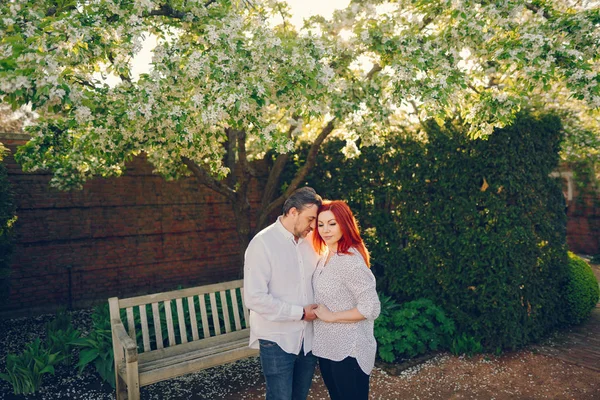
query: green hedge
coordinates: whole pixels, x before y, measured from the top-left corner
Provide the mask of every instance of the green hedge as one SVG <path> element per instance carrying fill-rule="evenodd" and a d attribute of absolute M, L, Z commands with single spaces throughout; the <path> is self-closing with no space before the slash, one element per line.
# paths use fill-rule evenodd
<path fill-rule="evenodd" d="M 596 278 L 590 266 L 582 259 L 569 251 L 569 260 L 568 279 L 565 288 L 565 298 L 568 309 L 568 322 L 572 324 L 578 324 L 586 320 L 600 299 L 600 289 Z"/>
<path fill-rule="evenodd" d="M 448 316 L 456 323 L 458 335 L 463 335 L 489 351 L 513 349 L 536 340 L 566 321 L 566 308 L 561 288 L 565 285 L 567 274 L 566 219 L 560 182 L 548 176 L 557 165 L 562 132 L 559 118 L 552 116 L 533 116 L 522 113 L 513 126 L 496 131 L 486 139 L 471 140 L 460 125 L 439 126 L 434 123 L 427 123 L 427 140 L 418 141 L 407 137 L 395 138 L 382 147 L 361 148 L 362 156 L 346 161 L 340 151 L 344 144 L 333 139 L 324 145 L 314 170 L 307 180 L 323 197 L 346 199 L 356 213 L 373 256 L 374 268 L 380 288 L 401 302 L 425 298 L 444 308 Z M 299 164 L 290 164 L 288 173 L 292 174 Z M 304 150 L 297 155 L 297 161 L 302 162 Z"/>

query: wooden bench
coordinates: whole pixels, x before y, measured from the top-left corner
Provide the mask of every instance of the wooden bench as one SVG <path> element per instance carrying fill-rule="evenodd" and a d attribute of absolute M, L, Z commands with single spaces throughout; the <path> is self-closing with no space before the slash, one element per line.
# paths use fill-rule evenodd
<path fill-rule="evenodd" d="M 243 303 L 242 292 L 243 280 L 228 282 L 162 293 L 122 299 L 114 297 L 109 299 L 116 381 L 117 400 L 127 399 L 136 400 L 140 398 L 139 387 L 226 363 L 250 356 L 257 355 L 259 351 L 248 348 L 249 327 L 248 322 L 248 311 Z"/>

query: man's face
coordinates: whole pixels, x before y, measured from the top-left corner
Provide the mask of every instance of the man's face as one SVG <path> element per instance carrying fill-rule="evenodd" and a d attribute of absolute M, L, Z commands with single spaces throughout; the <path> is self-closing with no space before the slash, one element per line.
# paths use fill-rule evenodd
<path fill-rule="evenodd" d="M 295 208 L 291 210 L 292 214 L 295 218 L 294 226 L 293 231 L 294 236 L 300 238 L 304 238 L 315 228 L 318 208 L 318 206 L 314 204 L 305 206 L 300 212 Z"/>

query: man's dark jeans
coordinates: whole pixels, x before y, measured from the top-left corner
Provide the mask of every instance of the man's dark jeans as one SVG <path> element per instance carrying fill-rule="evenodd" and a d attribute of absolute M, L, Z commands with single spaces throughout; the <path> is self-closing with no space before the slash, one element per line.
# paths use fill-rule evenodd
<path fill-rule="evenodd" d="M 271 341 L 260 339 L 260 358 L 262 367 L 266 382 L 266 400 L 306 400 L 311 385 L 317 359 L 310 351 L 306 356 L 302 348 L 299 355 L 290 354 L 281 349 L 279 345 Z"/>

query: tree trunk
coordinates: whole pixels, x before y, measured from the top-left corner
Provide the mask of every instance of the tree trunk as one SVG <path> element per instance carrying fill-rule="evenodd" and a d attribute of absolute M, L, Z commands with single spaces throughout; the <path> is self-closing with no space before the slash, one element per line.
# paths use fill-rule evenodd
<path fill-rule="evenodd" d="M 252 233 L 250 219 L 251 219 L 250 212 L 250 205 L 247 199 L 247 193 L 236 193 L 235 199 L 232 203 L 239 243 L 239 254 L 238 261 L 240 266 L 239 271 L 239 278 L 243 278 L 244 262 L 244 255 L 252 236 Z"/>

